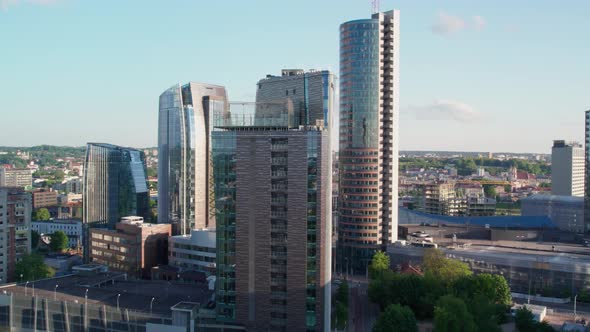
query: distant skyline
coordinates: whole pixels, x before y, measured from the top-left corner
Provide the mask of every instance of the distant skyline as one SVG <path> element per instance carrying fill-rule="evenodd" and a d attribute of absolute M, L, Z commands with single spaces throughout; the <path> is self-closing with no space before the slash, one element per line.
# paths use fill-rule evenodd
<path fill-rule="evenodd" d="M 62 145 L 82 146 L 89 142 L 105 142 L 123 146 L 144 147 L 157 145 L 158 96 L 166 89 L 179 82 L 193 81 L 224 85 L 231 101 L 254 101 L 256 81 L 268 74 L 280 74 L 281 68 L 328 69 L 339 75 L 339 24 L 349 20 L 371 17 L 369 0 L 283 1 L 264 0 L 244 1 L 166 1 L 0 0 L 0 38 L 2 49 L 0 60 L 0 109 L 1 118 L 0 146 Z M 590 25 L 585 16 L 590 10 L 590 2 L 575 0 L 561 3 L 541 0 L 478 2 L 464 0 L 444 1 L 381 1 L 381 10 L 401 9 L 400 67 L 400 150 L 522 152 L 550 153 L 553 139 L 584 141 L 584 111 L 589 109 L 590 64 L 584 39 Z"/>

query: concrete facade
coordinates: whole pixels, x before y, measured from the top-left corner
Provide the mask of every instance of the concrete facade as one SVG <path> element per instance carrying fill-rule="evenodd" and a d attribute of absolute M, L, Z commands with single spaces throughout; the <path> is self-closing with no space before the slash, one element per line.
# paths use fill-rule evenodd
<path fill-rule="evenodd" d="M 189 235 L 183 235 L 171 236 L 169 239 L 168 261 L 169 265 L 178 267 L 183 271 L 197 271 L 204 272 L 208 275 L 215 275 L 216 247 L 216 234 L 215 229 L 193 229 Z"/>
<path fill-rule="evenodd" d="M 16 188 L 0 187 L 0 283 L 10 282 L 15 280 L 15 270 L 16 264 L 22 256 L 30 253 L 31 243 L 31 218 L 32 206 L 30 193 L 25 192 L 20 188 Z"/>
<path fill-rule="evenodd" d="M 31 170 L 27 169 L 8 169 L 0 167 L 0 187 L 13 187 L 30 188 L 32 185 L 32 174 Z"/>
<path fill-rule="evenodd" d="M 555 140 L 552 148 L 551 179 L 551 191 L 553 195 L 574 196 L 583 197 L 584 193 L 584 149 L 581 144 L 576 142 L 568 143 L 562 140 Z"/>
<path fill-rule="evenodd" d="M 56 206 L 58 202 L 58 192 L 52 189 L 46 190 L 48 189 L 41 189 L 39 190 L 33 191 L 32 195 L 33 197 L 33 208 L 35 209 L 43 207 Z"/>

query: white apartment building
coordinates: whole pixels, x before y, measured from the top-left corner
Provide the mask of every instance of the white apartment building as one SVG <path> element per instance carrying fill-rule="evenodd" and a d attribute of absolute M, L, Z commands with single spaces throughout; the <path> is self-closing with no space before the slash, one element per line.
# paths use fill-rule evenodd
<path fill-rule="evenodd" d="M 169 237 L 169 265 L 178 267 L 185 271 L 189 270 L 205 272 L 208 275 L 215 275 L 216 261 L 216 233 L 214 228 L 208 229 L 192 229 L 190 235 L 180 235 Z"/>
<path fill-rule="evenodd" d="M 552 149 L 552 194 L 555 195 L 584 197 L 584 182 L 585 158 L 584 149 L 582 145 L 576 142 L 567 143 L 563 140 L 555 140 Z"/>
<path fill-rule="evenodd" d="M 50 235 L 57 231 L 63 231 L 68 237 L 68 246 L 71 248 L 75 248 L 82 245 L 83 234 L 84 234 L 81 220 L 71 220 L 65 219 L 63 220 L 41 221 L 36 221 L 31 223 L 31 229 L 35 231 L 41 235 Z"/>

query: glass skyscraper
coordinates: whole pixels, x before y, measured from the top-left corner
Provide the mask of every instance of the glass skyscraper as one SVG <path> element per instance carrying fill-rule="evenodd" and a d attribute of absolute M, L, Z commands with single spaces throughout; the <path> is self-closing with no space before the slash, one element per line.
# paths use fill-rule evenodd
<path fill-rule="evenodd" d="M 113 228 L 122 216 L 140 216 L 148 220 L 149 204 L 149 192 L 148 188 L 144 153 L 139 150 L 101 143 L 88 143 L 85 157 L 83 185 L 83 222 L 85 229 L 84 243 L 85 257 L 88 257 L 88 227 L 102 227 Z"/>
<path fill-rule="evenodd" d="M 176 224 L 175 234 L 190 234 L 190 229 L 214 227 L 215 222 L 212 166 L 210 162 L 211 147 L 210 136 L 214 120 L 225 117 L 229 112 L 226 92 L 223 86 L 191 82 L 184 85 L 176 85 L 163 92 L 159 97 L 158 164 L 158 222 Z"/>
<path fill-rule="evenodd" d="M 315 70 L 306 72 L 301 69 L 283 69 L 280 76 L 268 75 L 257 83 L 256 98 L 256 125 L 277 124 L 277 120 L 283 125 L 294 127 L 301 125 L 316 125 L 318 120 L 321 120 L 326 128 L 330 126 L 334 95 L 334 76 L 329 70 Z"/>
<path fill-rule="evenodd" d="M 340 147 L 339 151 L 340 177 L 340 199 L 338 228 L 338 263 L 343 272 L 365 273 L 368 264 L 374 251 L 397 239 L 398 161 L 399 77 L 399 11 L 395 10 L 375 14 L 369 19 L 363 19 L 346 22 L 340 26 Z"/>

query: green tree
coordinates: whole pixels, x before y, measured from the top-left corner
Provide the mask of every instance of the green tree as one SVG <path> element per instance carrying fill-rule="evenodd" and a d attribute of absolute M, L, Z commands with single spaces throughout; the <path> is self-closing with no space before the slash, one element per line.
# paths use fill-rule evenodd
<path fill-rule="evenodd" d="M 348 306 L 349 292 L 349 287 L 347 282 L 343 281 L 339 287 L 336 294 L 336 301 L 342 303 L 347 306 Z"/>
<path fill-rule="evenodd" d="M 489 198 L 495 198 L 497 194 L 495 188 L 495 186 L 490 184 L 484 184 L 483 187 L 485 196 Z"/>
<path fill-rule="evenodd" d="M 68 238 L 66 234 L 62 231 L 57 231 L 50 235 L 50 247 L 52 251 L 59 252 L 66 250 L 68 247 Z"/>
<path fill-rule="evenodd" d="M 335 317 L 336 323 L 335 321 L 336 328 L 340 330 L 344 330 L 347 324 L 348 316 L 348 307 L 345 305 L 339 302 L 336 303 Z"/>
<path fill-rule="evenodd" d="M 37 248 L 40 238 L 40 236 L 38 232 L 33 230 L 31 232 L 31 249 L 33 250 Z"/>
<path fill-rule="evenodd" d="M 50 220 L 50 216 L 51 217 L 49 212 L 48 209 L 44 208 L 39 208 L 41 209 L 38 209 L 33 212 L 32 219 L 35 221 L 45 221 Z"/>
<path fill-rule="evenodd" d="M 502 331 L 499 325 L 499 321 L 496 315 L 496 305 L 492 303 L 489 299 L 482 295 L 477 295 L 468 302 L 469 306 L 469 310 L 474 318 L 475 323 L 477 327 L 477 331 L 482 332 L 500 332 Z"/>
<path fill-rule="evenodd" d="M 408 332 L 418 332 L 417 325 L 415 316 L 413 312 L 409 307 L 396 304 L 392 304 L 387 307 L 384 312 L 381 313 L 373 329 L 373 332 L 387 332 L 391 331 Z"/>
<path fill-rule="evenodd" d="M 374 278 L 378 275 L 382 274 L 384 271 L 388 271 L 390 267 L 390 259 L 388 255 L 382 251 L 377 251 L 373 256 L 371 263 L 369 267 L 369 274 L 370 278 Z"/>
<path fill-rule="evenodd" d="M 534 317 L 531 311 L 524 307 L 517 310 L 515 316 L 515 324 L 517 331 L 522 332 L 536 332 L 536 324 L 534 320 Z"/>
<path fill-rule="evenodd" d="M 55 270 L 45 264 L 43 260 L 43 256 L 36 253 L 31 253 L 31 254 L 23 256 L 20 261 L 16 263 L 15 274 L 14 279 L 21 281 L 20 275 L 22 275 L 22 281 L 28 281 L 42 279 L 52 277 L 55 275 Z"/>
<path fill-rule="evenodd" d="M 472 274 L 467 264 L 452 259 L 446 258 L 441 250 L 437 249 L 427 249 L 424 254 L 423 259 L 423 267 L 426 276 L 440 280 L 445 286 L 449 286 L 458 279 L 464 276 L 468 276 Z"/>
<path fill-rule="evenodd" d="M 504 277 L 499 275 L 492 275 L 483 273 L 485 274 L 464 276 L 456 280 L 453 284 L 453 288 L 454 294 L 465 301 L 468 301 L 477 295 L 481 295 L 487 299 L 492 304 L 510 305 L 512 301 L 509 287 Z"/>
<path fill-rule="evenodd" d="M 460 299 L 449 295 L 445 295 L 438 300 L 434 312 L 434 324 L 436 332 L 473 332 L 477 331 L 477 327 L 471 314 L 468 310 L 466 304 Z"/>

